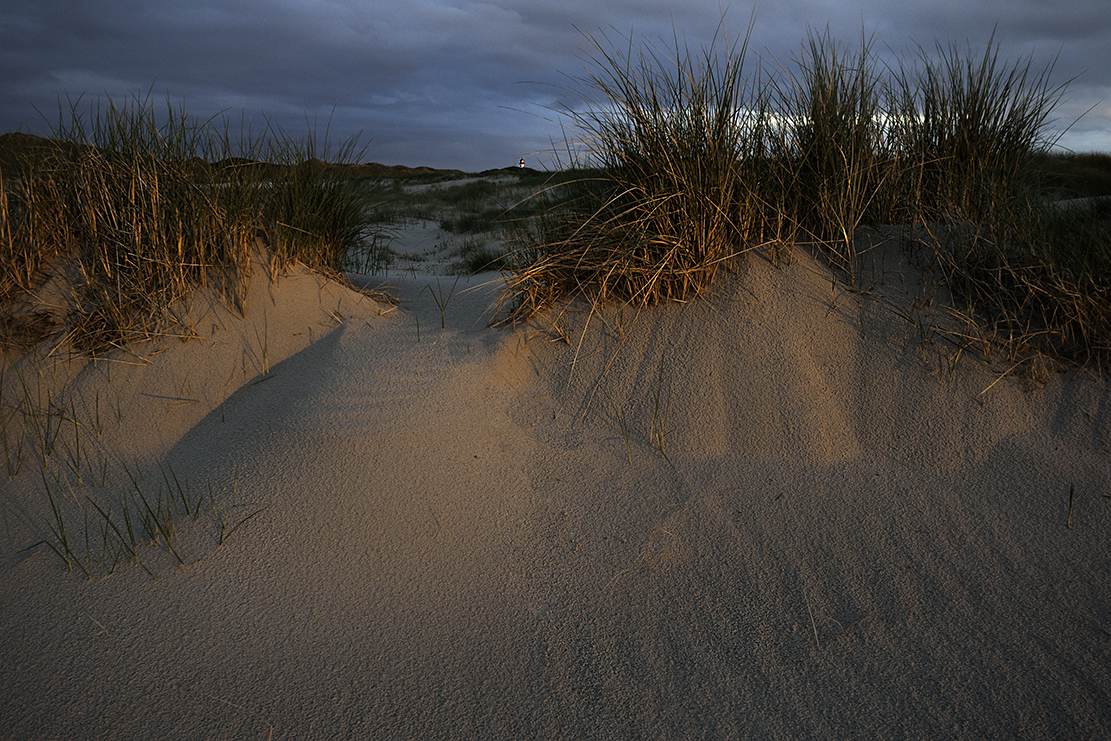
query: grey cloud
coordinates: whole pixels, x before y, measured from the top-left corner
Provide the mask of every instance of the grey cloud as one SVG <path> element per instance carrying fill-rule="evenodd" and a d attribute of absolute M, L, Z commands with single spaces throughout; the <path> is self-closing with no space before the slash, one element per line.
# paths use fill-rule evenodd
<path fill-rule="evenodd" d="M 543 107 L 564 95 L 558 88 L 582 73 L 581 58 L 591 42 L 583 33 L 619 42 L 624 34 L 670 46 L 674 33 L 695 48 L 709 41 L 721 22 L 718 0 L 699 0 L 681 5 L 665 0 L 572 0 L 556 3 L 546 0 L 330 0 L 179 0 L 170 4 L 151 0 L 47 2 L 0 10 L 0 130 L 22 129 L 46 133 L 35 109 L 56 113 L 59 95 L 110 95 L 115 99 L 147 91 L 182 102 L 200 119 L 231 107 L 230 115 L 260 122 L 267 120 L 293 133 L 304 129 L 306 116 L 322 125 L 331 116 L 332 133 L 348 136 L 362 130 L 369 143 L 368 158 L 398 163 L 481 169 L 533 153 L 561 134 Z M 1111 31 L 1098 22 L 1104 0 L 1072 0 L 1066 3 L 1031 0 L 945 0 L 928 4 L 910 0 L 782 0 L 759 7 L 750 49 L 786 64 L 797 55 L 809 29 L 830 28 L 835 38 L 850 43 L 872 33 L 883 54 L 909 55 L 918 43 L 929 49 L 937 38 L 982 48 L 995 25 L 1005 59 L 1033 53 L 1037 66 L 1058 56 L 1056 79 L 1080 75 L 1058 117 L 1070 119 L 1106 95 L 1111 80 L 1104 53 Z M 1070 132 L 1094 148 L 1111 149 L 1111 112 L 1104 106 L 1090 114 Z M 751 4 L 728 6 L 725 29 L 732 40 L 743 34 L 752 13 Z"/>

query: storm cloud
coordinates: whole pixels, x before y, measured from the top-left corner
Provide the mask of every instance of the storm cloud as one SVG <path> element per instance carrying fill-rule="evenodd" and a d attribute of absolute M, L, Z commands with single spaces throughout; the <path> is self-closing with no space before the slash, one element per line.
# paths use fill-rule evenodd
<path fill-rule="evenodd" d="M 1111 151 L 1111 28 L 1104 20 L 1106 0 L 943 0 L 927 3 L 898 0 L 782 0 L 757 6 L 702 0 L 680 4 L 662 1 L 436 0 L 177 0 L 173 4 L 139 0 L 42 0 L 0 10 L 0 130 L 48 134 L 72 100 L 84 107 L 109 97 L 118 103 L 134 96 L 168 99 L 200 120 L 223 115 L 256 128 L 270 124 L 296 135 L 311 126 L 339 141 L 358 135 L 367 161 L 476 170 L 513 164 L 522 156 L 539 165 L 564 134 L 552 109 L 567 101 L 593 37 L 671 42 L 676 37 L 693 47 L 708 43 L 720 26 L 732 41 L 743 37 L 755 9 L 756 17 L 749 48 L 768 64 L 790 68 L 810 30 L 825 31 L 844 44 L 870 37 L 880 57 L 908 59 L 942 41 L 982 51 L 993 32 L 1005 61 L 1030 57 L 1035 71 L 1053 63 L 1052 84 L 1071 83 L 1052 124 L 1062 146 L 1081 151 Z"/>

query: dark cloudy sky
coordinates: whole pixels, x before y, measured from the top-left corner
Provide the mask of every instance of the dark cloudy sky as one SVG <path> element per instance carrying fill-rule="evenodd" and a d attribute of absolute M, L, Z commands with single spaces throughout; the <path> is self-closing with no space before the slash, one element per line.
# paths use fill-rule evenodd
<path fill-rule="evenodd" d="M 559 99 L 567 75 L 582 76 L 583 33 L 656 39 L 676 33 L 694 47 L 710 40 L 726 7 L 726 29 L 733 38 L 744 33 L 754 5 L 712 0 L 107 0 L 4 0 L 0 8 L 0 130 L 46 134 L 57 119 L 59 96 L 124 99 L 136 93 L 171 100 L 202 120 L 227 109 L 236 126 L 244 118 L 257 128 L 268 120 L 295 134 L 306 130 L 306 116 L 321 132 L 330 119 L 332 138 L 344 139 L 360 132 L 366 161 L 477 170 L 513 164 L 523 155 L 534 165 L 562 131 L 546 109 Z M 932 48 L 936 39 L 983 49 L 994 26 L 1005 59 L 1032 55 L 1037 69 L 1056 58 L 1055 83 L 1074 77 L 1067 100 L 1055 111 L 1060 129 L 1094 106 L 1060 142 L 1074 151 L 1111 151 L 1111 26 L 1107 0 L 777 0 L 759 3 L 750 49 L 787 64 L 797 56 L 809 28 L 830 27 L 835 39 L 850 43 L 872 34 L 880 51 L 912 58 L 916 43 Z"/>

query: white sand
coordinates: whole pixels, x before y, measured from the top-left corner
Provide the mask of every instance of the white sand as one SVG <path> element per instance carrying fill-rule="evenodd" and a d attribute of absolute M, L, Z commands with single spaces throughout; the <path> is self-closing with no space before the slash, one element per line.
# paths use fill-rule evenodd
<path fill-rule="evenodd" d="M 86 481 L 74 496 L 111 494 L 118 459 L 141 467 L 153 489 L 164 461 L 195 491 L 210 485 L 242 516 L 266 507 L 218 548 L 212 518 L 179 524 L 185 567 L 155 546 L 141 554 L 158 581 L 134 564 L 88 581 L 41 545 L 51 515 L 38 460 L 28 453 L 17 476 L 0 484 L 0 736 L 12 739 L 217 738 L 1097 738 L 1111 733 L 1111 401 L 1106 384 L 1082 373 L 1050 374 L 1040 390 L 966 355 L 953 374 L 890 305 L 909 311 L 920 278 L 890 254 L 874 269 L 882 299 L 847 293 L 809 256 L 779 269 L 756 254 L 702 301 L 601 318 L 575 303 L 516 330 L 487 328 L 483 313 L 499 288 L 461 280 L 441 320 L 424 275 L 390 279 L 404 305 L 394 311 L 309 275 L 288 276 L 250 302 L 245 320 L 218 312 L 196 324 L 203 340 L 143 347 L 149 366 L 88 367 L 51 399 L 91 425 L 90 398 L 120 406 L 83 455 L 111 458 L 104 489 Z M 4 376 L 5 425 L 26 423 L 14 409 L 28 393 L 12 376 L 22 365 Z M 60 490 L 72 476 L 59 453 L 45 478 Z M 944 293 L 932 297 L 926 320 L 943 320 Z"/>

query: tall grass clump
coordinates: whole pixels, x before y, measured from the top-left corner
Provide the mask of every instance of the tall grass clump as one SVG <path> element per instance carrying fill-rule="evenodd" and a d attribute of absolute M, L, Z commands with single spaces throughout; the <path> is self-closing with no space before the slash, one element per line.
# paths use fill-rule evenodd
<path fill-rule="evenodd" d="M 871 42 L 865 39 L 856 53 L 841 50 L 826 34 L 810 38 L 786 95 L 779 89 L 782 140 L 775 157 L 784 173 L 787 218 L 852 280 L 854 268 L 854 232 L 858 225 L 920 224 L 961 309 L 1014 359 L 1032 353 L 1047 353 L 1085 362 L 1111 352 L 1111 229 L 1104 206 L 1062 212 L 1043 195 L 1052 187 L 1044 174 L 1053 142 L 1047 127 L 1067 84 L 1052 85 L 1053 64 L 1035 70 L 1030 57 L 1003 62 L 993 34 L 982 53 L 939 44 L 933 57 L 920 48 L 914 64 L 879 67 L 872 62 Z"/>
<path fill-rule="evenodd" d="M 39 152 L 21 172 L 17 186 L 22 214 L 5 238 L 5 273 L 17 276 L 18 288 L 33 290 L 37 274 L 58 257 L 74 257 L 66 272 L 73 292 L 70 315 L 75 337 L 93 346 L 124 343 L 160 328 L 162 309 L 217 274 L 232 279 L 225 282 L 233 291 L 253 243 L 259 196 L 254 183 L 231 178 L 218 188 L 204 160 L 213 157 L 213 139 L 181 112 L 169 106 L 164 123 L 159 123 L 155 108 L 138 99 L 119 106 L 110 102 L 86 118 L 74 107 L 53 132 L 54 146 Z"/>
<path fill-rule="evenodd" d="M 743 61 L 752 26 L 743 42 L 715 53 L 715 42 L 695 55 L 678 43 L 666 55 L 649 46 L 612 52 L 596 40 L 578 103 L 563 110 L 585 149 L 584 163 L 598 168 L 590 175 L 552 189 L 532 234 L 511 258 L 512 273 L 507 294 L 517 301 L 511 319 L 526 317 L 562 297 L 586 294 L 599 303 L 614 297 L 641 305 L 688 298 L 705 290 L 717 274 L 754 244 L 808 244 L 851 280 L 855 279 L 857 227 L 899 225 L 924 237 L 962 310 L 1013 358 L 1039 352 L 1083 362 L 1111 357 L 1111 216 L 1103 204 L 1059 208 L 1046 194 L 1103 187 L 1098 157 L 1074 163 L 1052 156 L 1051 117 L 1069 83 L 1053 84 L 1054 62 L 1038 70 L 1030 57 L 1003 61 L 993 32 L 983 52 L 938 43 L 933 54 L 921 48 L 911 63 L 878 64 L 871 39 L 862 36 L 859 49 L 839 46 L 828 34 L 811 34 L 794 69 L 746 71 Z"/>
<path fill-rule="evenodd" d="M 981 56 L 938 44 L 935 59 L 922 52 L 915 68 L 901 71 L 893 83 L 893 120 L 901 157 L 911 165 L 902 171 L 900 196 L 911 219 L 928 227 L 932 246 L 953 291 L 965 309 L 1014 359 L 1032 353 L 1045 353 L 1083 362 L 1106 359 L 1111 347 L 1111 231 L 1104 206 L 1063 212 L 1043 195 L 1047 188 L 1041 166 L 1054 142 L 1047 129 L 1067 84 L 1051 85 L 1052 64 L 1036 71 L 1029 56 L 1012 63 L 1002 63 L 993 35 Z"/>
<path fill-rule="evenodd" d="M 3 173 L 0 197 L 0 302 L 34 289 L 52 275 L 68 288 L 66 325 L 76 345 L 95 352 L 167 330 L 167 307 L 198 286 L 213 285 L 223 293 L 228 305 L 241 310 L 251 257 L 260 240 L 270 245 L 279 264 L 298 260 L 313 268 L 336 270 L 343 250 L 366 235 L 368 228 L 357 183 L 333 178 L 331 168 L 299 164 L 314 148 L 270 129 L 261 137 L 242 135 L 235 142 L 227 130 L 195 119 L 169 103 L 162 112 L 146 98 L 135 97 L 120 105 L 110 100 L 83 114 L 75 103 L 62 110 L 50 140 L 21 157 L 12 174 Z M 278 159 L 276 163 L 259 162 L 260 156 Z"/>
<path fill-rule="evenodd" d="M 355 141 L 351 139 L 341 144 L 331 156 L 333 164 L 326 163 L 321 159 L 331 148 L 326 138 L 319 144 L 312 134 L 299 141 L 284 134 L 271 141 L 266 160 L 279 167 L 280 176 L 269 186 L 262 212 L 263 226 L 272 252 L 280 265 L 284 266 L 295 261 L 335 274 L 343 272 L 345 258 L 356 245 L 364 246 L 375 242 L 381 229 L 372 219 L 374 190 L 345 174 L 342 164 L 356 161 Z"/>
<path fill-rule="evenodd" d="M 833 265 L 852 278 L 855 274 L 854 233 L 859 225 L 885 219 L 891 206 L 889 186 L 892 172 L 898 165 L 885 137 L 884 124 L 886 113 L 882 82 L 873 59 L 871 40 L 863 39 L 858 51 L 836 45 L 827 31 L 822 35 L 810 35 L 796 73 L 787 75 L 786 84 L 776 84 L 781 123 L 775 156 L 780 170 L 780 186 L 783 190 L 782 207 L 796 231 L 794 237 L 821 245 Z"/>
<path fill-rule="evenodd" d="M 919 220 L 962 219 L 984 225 L 1001 225 L 1010 219 L 1013 206 L 1026 200 L 1034 183 L 1032 166 L 1038 155 L 1053 145 L 1046 128 L 1066 85 L 1051 86 L 1052 64 L 1035 72 L 1030 56 L 1009 64 L 1001 61 L 993 33 L 981 56 L 954 46 L 937 44 L 934 58 L 921 49 L 917 63 L 896 73 L 890 91 L 892 138 L 906 163 L 903 198 Z"/>
<path fill-rule="evenodd" d="M 718 271 L 731 265 L 748 244 L 756 210 L 749 198 L 744 167 L 761 146 L 762 121 L 759 86 L 745 76 L 743 63 L 749 36 L 737 45 L 726 42 L 723 53 L 717 53 L 717 39 L 697 54 L 677 42 L 667 54 L 650 46 L 634 49 L 631 42 L 625 52 L 592 37 L 594 55 L 587 59 L 593 71 L 580 81 L 583 107 L 567 106 L 564 111 L 588 151 L 585 164 L 595 167 L 595 175 L 562 186 L 562 198 L 541 217 L 538 236 L 519 254 L 525 257 L 509 288 L 516 302 L 515 316 L 527 316 L 559 297 L 586 293 L 601 304 L 613 297 L 644 305 L 685 298 L 707 289 Z"/>

